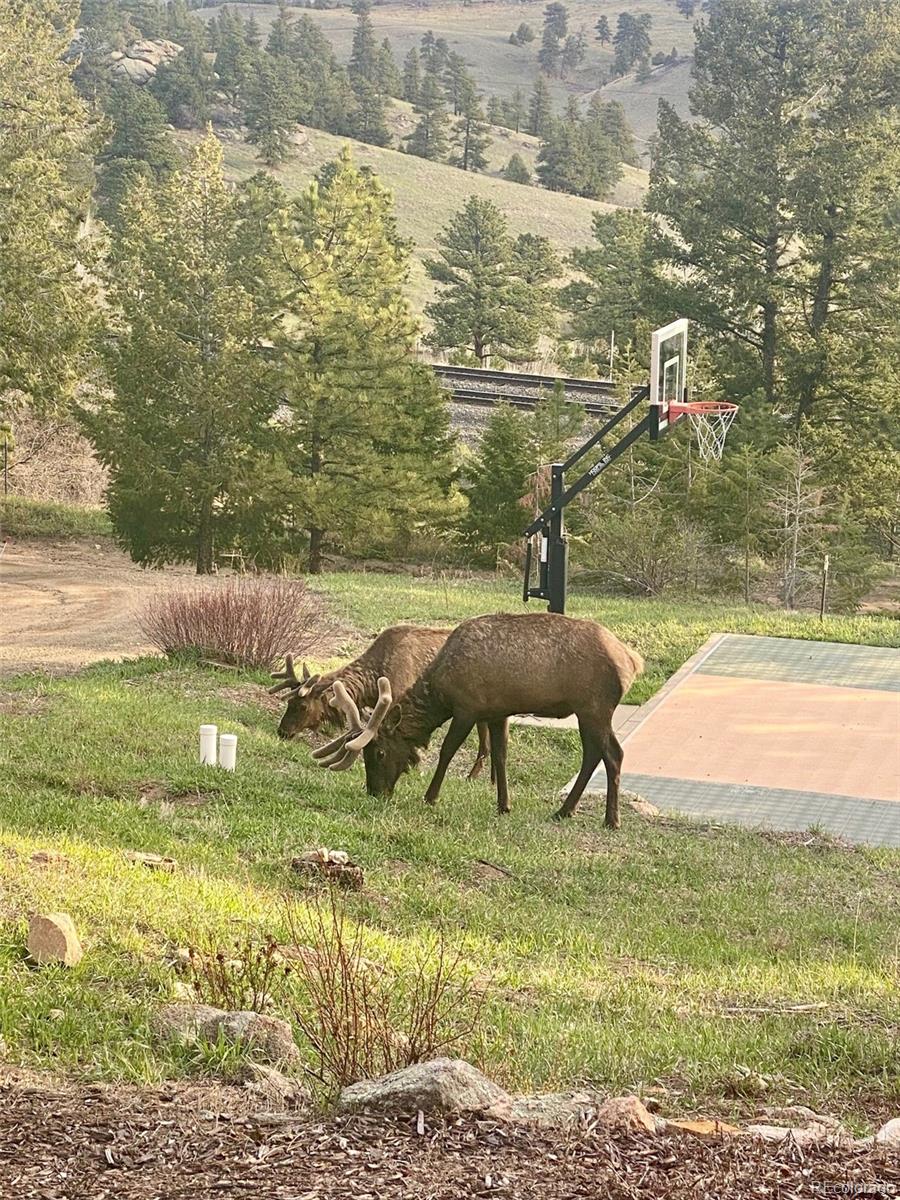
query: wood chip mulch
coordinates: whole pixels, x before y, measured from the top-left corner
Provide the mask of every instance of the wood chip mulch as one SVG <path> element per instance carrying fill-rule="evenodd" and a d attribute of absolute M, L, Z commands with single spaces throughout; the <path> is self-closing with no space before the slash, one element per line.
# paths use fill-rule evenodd
<path fill-rule="evenodd" d="M 39 1087 L 0 1087 L 0 1197 L 48 1200 L 228 1200 L 327 1200 L 350 1197 L 354 1200 L 454 1200 L 472 1197 L 615 1200 L 650 1198 L 708 1200 L 845 1196 L 881 1198 L 900 1195 L 900 1160 L 875 1150 L 824 1146 L 803 1151 L 791 1143 L 776 1149 L 744 1138 L 713 1143 L 651 1135 L 619 1135 L 596 1129 L 557 1135 L 473 1120 L 444 1124 L 426 1123 L 418 1133 L 415 1120 L 380 1121 L 358 1117 L 323 1122 L 216 1113 L 158 1092 L 103 1088 L 53 1092 Z"/>

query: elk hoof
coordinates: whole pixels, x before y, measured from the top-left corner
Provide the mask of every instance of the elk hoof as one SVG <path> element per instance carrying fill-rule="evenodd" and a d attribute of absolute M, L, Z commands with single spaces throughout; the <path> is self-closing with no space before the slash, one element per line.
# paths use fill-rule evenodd
<path fill-rule="evenodd" d="M 620 821 L 618 817 L 611 819 L 606 819 L 604 822 L 604 827 L 611 830 L 618 830 L 620 827 Z"/>
<path fill-rule="evenodd" d="M 560 821 L 570 819 L 573 814 L 562 807 L 552 814 L 552 819 L 555 821 Z"/>
<path fill-rule="evenodd" d="M 483 764 L 482 760 L 476 760 L 467 776 L 468 781 L 476 780 L 481 775 Z"/>

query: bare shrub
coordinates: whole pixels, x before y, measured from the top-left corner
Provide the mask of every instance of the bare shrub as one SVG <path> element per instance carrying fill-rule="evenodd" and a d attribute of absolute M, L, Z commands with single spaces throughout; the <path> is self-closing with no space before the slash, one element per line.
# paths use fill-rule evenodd
<path fill-rule="evenodd" d="M 327 631 L 322 602 L 309 591 L 303 580 L 268 576 L 239 576 L 154 595 L 141 617 L 141 627 L 149 642 L 168 655 L 192 653 L 248 668 L 268 669 L 288 651 L 300 656 L 317 644 Z"/>
<path fill-rule="evenodd" d="M 294 1007 L 294 1021 L 314 1051 L 316 1062 L 313 1073 L 330 1096 L 352 1082 L 378 1076 L 427 1059 L 467 1041 L 479 1024 L 487 990 L 473 988 L 460 951 L 449 949 L 442 935 L 421 951 L 409 969 L 394 973 L 364 957 L 361 927 L 349 923 L 337 892 L 330 891 L 301 912 L 292 906 L 287 916 L 292 938 L 299 950 L 292 966 L 303 1000 Z"/>
<path fill-rule="evenodd" d="M 229 1010 L 249 1010 L 261 1013 L 266 1012 L 282 997 L 291 968 L 284 964 L 277 942 L 269 936 L 260 941 L 248 935 L 225 948 L 212 941 L 189 947 L 186 965 L 187 980 L 198 1002 Z"/>
<path fill-rule="evenodd" d="M 9 479 L 11 491 L 15 494 L 39 500 L 82 505 L 98 506 L 103 502 L 107 483 L 107 472 L 97 459 L 91 445 L 70 417 L 55 415 L 42 415 L 31 408 L 25 397 L 18 393 L 9 392 L 0 397 L 0 419 L 8 419 L 12 435 L 12 444 L 9 454 Z"/>

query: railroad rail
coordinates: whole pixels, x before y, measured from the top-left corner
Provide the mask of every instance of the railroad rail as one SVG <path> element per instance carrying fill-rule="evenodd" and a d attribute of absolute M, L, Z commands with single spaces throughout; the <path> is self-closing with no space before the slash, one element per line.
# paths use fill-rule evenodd
<path fill-rule="evenodd" d="M 449 390 L 462 393 L 483 390 L 504 395 L 536 398 L 552 390 L 557 384 L 561 384 L 567 399 L 607 401 L 603 411 L 608 410 L 610 402 L 620 403 L 616 393 L 616 386 L 611 380 L 595 380 L 567 377 L 491 370 L 443 364 L 432 364 L 432 368 L 440 383 Z"/>
<path fill-rule="evenodd" d="M 482 408 L 490 408 L 500 403 L 507 403 L 512 407 L 529 411 L 534 409 L 540 397 L 535 395 L 528 395 L 485 388 L 473 389 L 454 387 L 448 389 L 452 402 Z M 571 403 L 578 403 L 588 416 L 608 416 L 620 407 L 619 399 L 610 395 L 604 401 L 575 399 Z"/>

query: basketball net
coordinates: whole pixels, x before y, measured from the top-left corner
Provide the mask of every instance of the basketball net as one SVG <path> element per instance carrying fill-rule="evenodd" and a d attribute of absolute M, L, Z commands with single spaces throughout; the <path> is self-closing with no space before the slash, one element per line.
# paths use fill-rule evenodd
<path fill-rule="evenodd" d="M 697 401 L 684 404 L 670 406 L 670 413 L 686 416 L 690 422 L 697 445 L 700 458 L 705 461 L 716 461 L 721 460 L 728 432 L 740 406 L 732 403 L 711 401 Z"/>

